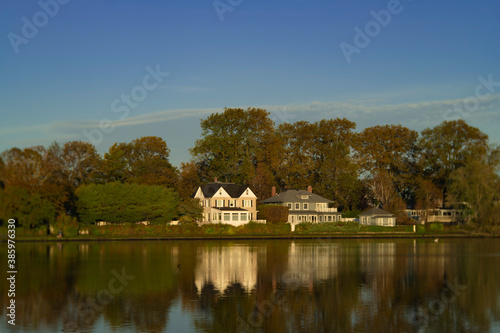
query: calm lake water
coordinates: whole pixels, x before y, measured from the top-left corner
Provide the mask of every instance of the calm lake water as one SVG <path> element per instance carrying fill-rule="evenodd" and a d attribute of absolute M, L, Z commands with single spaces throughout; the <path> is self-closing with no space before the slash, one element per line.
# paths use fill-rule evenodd
<path fill-rule="evenodd" d="M 1 289 L 1 316 L 0 331 L 53 332 L 321 332 L 500 332 L 500 240 L 486 239 L 392 240 L 330 240 L 184 241 L 164 241 L 25 243 L 17 243 L 18 273 L 16 277 L 16 327 L 7 324 L 6 309 L 9 301 L 6 268 L 6 243 L 1 243 L 0 256 L 3 263 Z"/>

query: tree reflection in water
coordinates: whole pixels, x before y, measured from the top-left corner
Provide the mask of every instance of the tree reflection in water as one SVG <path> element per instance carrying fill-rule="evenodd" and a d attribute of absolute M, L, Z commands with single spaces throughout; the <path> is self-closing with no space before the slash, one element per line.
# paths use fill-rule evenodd
<path fill-rule="evenodd" d="M 421 239 L 417 240 L 307 240 L 297 241 L 281 240 L 237 241 L 178 241 L 59 243 L 21 243 L 17 250 L 18 272 L 16 286 L 16 324 L 28 332 L 62 331 L 65 323 L 74 323 L 77 331 L 92 332 L 102 328 L 110 332 L 165 332 L 180 318 L 171 315 L 174 304 L 189 316 L 190 324 L 196 331 L 211 332 L 259 331 L 268 332 L 485 332 L 500 328 L 500 241 L 492 239 L 443 240 L 438 243 Z M 98 299 L 100 290 L 108 289 L 114 270 L 119 271 L 123 267 L 136 278 L 91 314 L 84 311 L 90 299 Z M 3 317 L 8 301 L 6 283 L 0 284 Z M 6 247 L 1 247 L 0 252 L 6 259 Z"/>

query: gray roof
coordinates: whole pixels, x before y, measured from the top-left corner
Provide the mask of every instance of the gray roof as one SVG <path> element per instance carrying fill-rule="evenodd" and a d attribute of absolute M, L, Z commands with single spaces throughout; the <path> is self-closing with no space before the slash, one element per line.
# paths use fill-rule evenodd
<path fill-rule="evenodd" d="M 377 207 L 376 207 L 369 209 L 358 215 L 361 216 L 379 216 L 390 217 L 394 217 L 395 215 L 391 213 Z"/>
<path fill-rule="evenodd" d="M 291 189 L 287 189 L 274 196 L 261 201 L 261 203 L 268 204 L 276 203 L 276 204 L 301 202 L 318 203 L 330 203 L 334 202 L 330 200 L 313 193 L 303 190 Z M 308 199 L 303 199 L 300 197 L 304 195 L 308 195 Z"/>
<path fill-rule="evenodd" d="M 241 196 L 248 187 L 244 185 L 237 185 L 233 183 L 213 182 L 215 183 L 209 183 L 205 185 L 200 186 L 204 196 L 208 198 L 212 197 L 221 187 L 233 198 L 237 198 Z"/>

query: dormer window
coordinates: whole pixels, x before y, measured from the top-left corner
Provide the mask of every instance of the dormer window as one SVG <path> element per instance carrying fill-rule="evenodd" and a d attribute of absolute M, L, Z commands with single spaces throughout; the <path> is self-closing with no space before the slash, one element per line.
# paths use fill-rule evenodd
<path fill-rule="evenodd" d="M 307 199 L 310 197 L 307 195 L 301 195 L 301 199 Z"/>

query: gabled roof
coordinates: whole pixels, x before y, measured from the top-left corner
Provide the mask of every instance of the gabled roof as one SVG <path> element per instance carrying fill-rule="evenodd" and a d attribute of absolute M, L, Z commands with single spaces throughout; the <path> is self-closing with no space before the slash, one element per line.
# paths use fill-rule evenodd
<path fill-rule="evenodd" d="M 210 198 L 214 196 L 221 187 L 233 198 L 238 198 L 244 193 L 248 186 L 242 185 L 237 185 L 233 183 L 228 183 L 217 182 L 213 183 L 209 183 L 205 185 L 200 186 L 202 192 L 205 198 Z"/>
<path fill-rule="evenodd" d="M 365 211 L 358 215 L 361 216 L 375 216 L 394 217 L 395 215 L 391 213 L 377 207 L 375 207 Z"/>
<path fill-rule="evenodd" d="M 279 203 L 299 202 L 320 203 L 330 203 L 334 202 L 330 200 L 305 190 L 288 189 L 274 196 L 261 201 L 261 203 L 266 203 L 270 204 L 274 203 L 278 204 Z M 303 199 L 302 196 L 307 196 L 307 199 Z"/>

